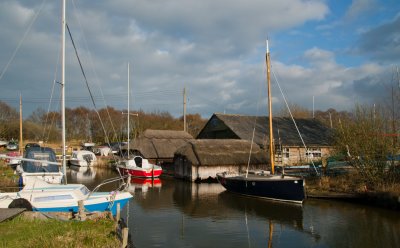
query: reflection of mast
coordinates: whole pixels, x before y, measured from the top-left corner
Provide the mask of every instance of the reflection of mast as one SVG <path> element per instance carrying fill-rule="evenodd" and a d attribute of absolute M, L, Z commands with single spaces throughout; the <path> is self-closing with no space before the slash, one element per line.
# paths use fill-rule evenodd
<path fill-rule="evenodd" d="M 272 248 L 272 243 L 273 229 L 273 225 L 272 220 L 269 220 L 269 235 L 268 244 L 268 248 Z"/>

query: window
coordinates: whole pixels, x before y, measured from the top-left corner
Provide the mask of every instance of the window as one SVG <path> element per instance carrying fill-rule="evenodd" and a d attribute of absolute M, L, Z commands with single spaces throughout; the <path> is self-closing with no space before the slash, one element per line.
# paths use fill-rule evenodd
<path fill-rule="evenodd" d="M 321 148 L 308 148 L 306 154 L 307 157 L 310 158 L 320 158 L 322 157 Z"/>
<path fill-rule="evenodd" d="M 287 147 L 283 148 L 283 157 L 285 158 L 289 158 L 290 155 L 289 148 L 285 148 Z"/>
<path fill-rule="evenodd" d="M 64 200 L 68 200 L 73 199 L 72 195 L 68 195 L 70 194 L 66 195 L 56 195 L 50 196 L 36 197 L 34 198 L 34 202 L 44 202 L 49 201 Z"/>

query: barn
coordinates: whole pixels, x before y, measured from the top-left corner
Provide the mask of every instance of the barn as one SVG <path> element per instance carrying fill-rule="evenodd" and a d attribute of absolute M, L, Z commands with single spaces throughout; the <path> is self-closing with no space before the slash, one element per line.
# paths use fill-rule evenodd
<path fill-rule="evenodd" d="M 247 140 L 231 139 L 201 139 L 199 140 L 191 140 L 177 150 L 175 153 L 174 159 L 175 177 L 191 181 L 201 180 L 205 180 L 210 178 L 215 179 L 216 173 L 225 171 L 240 172 L 245 172 L 249 165 L 249 170 L 266 170 L 268 162 L 267 155 L 259 146 Z"/>
<path fill-rule="evenodd" d="M 316 161 L 320 161 L 324 157 L 329 156 L 333 148 L 333 131 L 314 118 L 295 118 L 295 124 L 291 118 L 283 117 L 273 117 L 273 124 L 275 151 L 275 161 L 277 165 L 298 165 L 310 162 L 311 160 Z M 238 139 L 252 141 L 262 149 L 267 150 L 269 143 L 268 139 L 269 121 L 267 116 L 251 116 L 215 113 L 209 120 L 195 139 Z"/>
<path fill-rule="evenodd" d="M 175 152 L 178 148 L 187 143 L 187 141 L 194 139 L 190 134 L 184 131 L 166 130 L 157 130 L 147 129 L 142 135 L 130 142 L 130 154 L 139 155 L 147 159 L 153 163 L 159 164 L 163 167 L 163 171 L 167 173 L 173 172 L 172 164 Z M 129 147 L 125 146 L 121 149 L 126 152 Z"/>

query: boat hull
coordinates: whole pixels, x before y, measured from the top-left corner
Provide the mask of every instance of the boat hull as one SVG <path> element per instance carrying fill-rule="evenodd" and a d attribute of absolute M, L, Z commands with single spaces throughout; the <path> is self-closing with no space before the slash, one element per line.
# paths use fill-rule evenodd
<path fill-rule="evenodd" d="M 108 193 L 97 193 L 92 196 L 88 199 L 83 201 L 84 207 L 86 211 L 92 212 L 96 211 L 100 212 L 109 211 L 115 216 L 117 212 L 117 205 L 119 204 L 121 210 L 133 196 L 128 192 L 120 192 L 115 195 L 111 195 Z M 59 201 L 51 200 L 53 201 L 34 202 L 30 202 L 32 206 L 32 211 L 45 212 L 70 212 L 77 213 L 79 210 L 78 203 L 76 200 L 66 201 L 61 200 Z M 0 208 L 8 208 L 9 204 L 15 199 L 22 198 L 18 193 L 1 193 L 0 198 L 4 198 L 0 202 Z M 25 197 L 28 201 L 29 197 Z"/>
<path fill-rule="evenodd" d="M 239 175 L 235 176 L 228 176 L 223 173 L 217 174 L 217 178 L 223 187 L 229 191 L 236 193 L 241 194 L 248 196 L 259 197 L 268 199 L 272 200 L 290 202 L 301 204 L 305 198 L 304 179 L 300 178 L 292 177 L 268 176 L 251 176 L 247 177 Z"/>
<path fill-rule="evenodd" d="M 152 169 L 132 168 L 134 169 L 123 168 L 119 167 L 118 169 L 119 169 L 122 175 L 128 175 L 128 174 L 134 177 L 151 178 L 157 177 L 161 176 L 162 172 L 162 169 Z"/>

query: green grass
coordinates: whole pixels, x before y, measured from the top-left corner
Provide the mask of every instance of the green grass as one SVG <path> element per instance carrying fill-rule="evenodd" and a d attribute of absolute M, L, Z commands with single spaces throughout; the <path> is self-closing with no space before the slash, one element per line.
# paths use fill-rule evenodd
<path fill-rule="evenodd" d="M 14 170 L 10 167 L 3 161 L 0 160 L 0 188 L 3 187 L 14 187 L 18 186 L 18 177 L 19 176 L 15 175 Z"/>
<path fill-rule="evenodd" d="M 120 243 L 115 234 L 114 221 L 107 219 L 102 219 L 98 221 L 89 220 L 81 222 L 79 221 L 61 221 L 52 219 L 44 220 L 28 220 L 20 216 L 19 216 L 11 220 L 1 223 L 0 224 L 0 247 L 42 247 L 40 248 L 49 247 L 120 247 Z"/>

